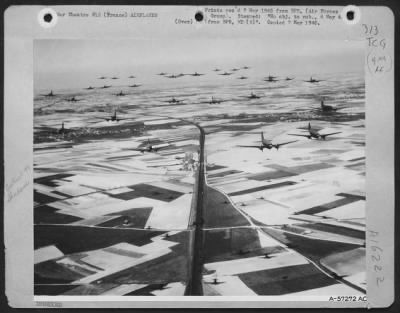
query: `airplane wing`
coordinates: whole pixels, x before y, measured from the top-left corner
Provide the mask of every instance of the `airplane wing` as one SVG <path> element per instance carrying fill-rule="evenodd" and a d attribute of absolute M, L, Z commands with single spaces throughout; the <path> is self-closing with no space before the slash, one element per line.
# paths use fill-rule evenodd
<path fill-rule="evenodd" d="M 307 137 L 307 138 L 311 135 L 302 134 L 287 134 L 290 135 L 294 136 Z"/>
<path fill-rule="evenodd" d="M 168 144 L 158 144 L 160 145 L 156 145 L 152 147 L 154 151 L 157 151 L 161 149 L 165 148 L 169 146 Z"/>
<path fill-rule="evenodd" d="M 252 148 L 256 148 L 259 149 L 260 148 L 259 144 L 258 146 L 254 145 L 238 145 L 238 147 Z"/>
<path fill-rule="evenodd" d="M 324 137 L 332 135 L 342 133 L 340 132 L 333 132 L 335 133 L 321 134 L 319 135 L 322 136 Z"/>
<path fill-rule="evenodd" d="M 143 153 L 144 152 L 148 150 L 145 148 L 130 148 L 126 150 L 133 151 L 138 151 Z"/>
<path fill-rule="evenodd" d="M 288 144 L 295 142 L 297 142 L 297 140 L 293 140 L 295 141 L 284 142 L 284 143 L 275 144 L 275 146 L 279 146 L 278 147 Z"/>

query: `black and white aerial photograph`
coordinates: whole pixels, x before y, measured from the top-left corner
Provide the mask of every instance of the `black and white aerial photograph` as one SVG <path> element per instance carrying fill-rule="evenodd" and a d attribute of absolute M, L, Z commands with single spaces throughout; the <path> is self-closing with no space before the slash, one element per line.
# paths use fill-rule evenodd
<path fill-rule="evenodd" d="M 33 58 L 34 110 L 33 114 L 34 196 L 33 218 L 34 230 L 34 296 L 256 296 L 309 297 L 337 295 L 362 296 L 366 294 L 365 221 L 365 58 L 364 43 L 324 38 L 308 40 L 266 36 L 262 38 L 194 38 L 77 40 L 73 39 L 35 39 Z"/>

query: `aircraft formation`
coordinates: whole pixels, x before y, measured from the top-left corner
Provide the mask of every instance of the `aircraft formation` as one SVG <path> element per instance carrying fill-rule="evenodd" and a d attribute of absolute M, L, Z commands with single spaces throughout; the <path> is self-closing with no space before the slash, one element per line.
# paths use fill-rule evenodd
<path fill-rule="evenodd" d="M 274 143 L 269 139 L 265 139 L 263 133 L 261 133 L 260 145 L 244 145 L 239 147 L 256 148 L 260 150 L 275 148 L 277 150 L 282 146 L 296 142 L 296 140 L 279 143 Z M 324 134 L 310 124 L 305 129 L 308 133 L 293 134 L 288 135 L 304 137 L 310 139 L 320 139 L 325 140 L 327 136 L 333 135 L 340 132 Z M 169 79 L 177 79 L 185 76 L 198 77 L 208 75 L 207 73 L 195 71 L 191 73 L 173 73 L 161 72 L 155 74 Z M 225 76 L 231 76 L 241 71 L 250 69 L 249 65 L 248 66 L 236 67 L 224 71 L 220 68 L 216 68 L 212 70 L 216 75 Z M 333 113 L 341 109 L 325 104 L 323 99 L 319 107 L 314 109 L 322 113 Z M 272 83 L 280 81 L 291 81 L 296 79 L 288 76 L 280 78 L 277 76 L 269 75 L 263 78 L 264 82 Z M 95 117 L 109 122 L 117 122 L 128 119 L 117 116 L 117 110 L 110 116 Z M 222 99 L 211 96 L 211 99 L 198 102 L 200 104 L 218 104 L 235 99 Z M 160 147 L 152 145 L 149 141 L 145 147 L 137 148 L 136 151 L 147 152 L 154 152 L 159 151 Z M 186 100 L 173 97 L 171 99 L 161 100 L 162 102 L 175 105 L 186 104 Z M 265 95 L 258 95 L 252 92 L 248 95 L 243 95 L 238 97 L 250 100 L 260 99 Z M 105 89 L 122 86 L 114 86 L 110 84 L 104 84 L 103 86 L 95 87 L 90 85 L 84 90 Z M 83 101 L 82 97 L 73 96 L 62 100 L 69 102 L 74 102 Z M 308 80 L 302 80 L 304 83 L 317 84 L 322 81 L 311 76 Z M 56 132 L 63 135 L 71 131 L 64 126 L 64 121 L 61 126 Z M 119 80 L 120 76 L 101 76 L 96 79 L 103 80 Z M 63 96 L 55 93 L 51 90 L 49 93 L 40 95 L 48 98 L 52 97 Z M 122 97 L 130 95 L 121 90 L 117 93 L 111 94 L 117 97 Z M 234 77 L 239 80 L 243 80 L 248 79 L 248 76 L 242 74 Z M 135 84 L 125 86 L 131 88 L 137 88 L 143 85 Z M 132 79 L 137 78 L 133 74 L 126 77 Z"/>
<path fill-rule="evenodd" d="M 176 73 L 178 74 L 163 72 L 156 73 L 157 76 L 161 76 L 170 79 L 177 79 L 186 76 L 198 77 L 208 75 L 205 73 L 201 73 L 196 71 L 192 73 Z M 251 69 L 246 65 L 241 67 L 233 67 L 226 71 L 219 68 L 212 69 L 212 71 L 221 76 L 230 76 L 241 71 Z M 294 77 L 290 77 L 280 78 L 276 76 L 269 75 L 263 78 L 264 82 L 272 83 L 280 81 L 291 81 L 295 79 Z M 120 85 L 116 86 L 109 84 L 105 84 L 102 86 L 95 87 L 90 85 L 83 90 L 106 89 L 116 87 L 124 87 Z M 199 103 L 212 104 L 219 104 L 229 100 L 217 99 L 213 97 L 208 101 L 202 101 Z M 338 110 L 328 105 L 322 104 L 321 107 L 322 112 L 330 112 L 332 113 Z M 115 76 L 98 76 L 97 80 L 118 80 L 123 77 Z M 323 81 L 315 78 L 311 76 L 308 80 L 302 80 L 303 82 L 311 84 L 316 84 Z M 252 93 L 248 96 L 240 96 L 241 98 L 245 98 L 249 100 L 259 99 L 262 97 Z M 49 98 L 60 96 L 51 90 L 49 93 L 40 95 Z M 118 93 L 114 93 L 112 94 L 118 97 L 123 97 L 129 95 L 122 90 Z M 74 95 L 70 98 L 65 100 L 69 102 L 77 102 L 84 99 L 77 99 Z M 137 88 L 143 85 L 135 83 L 125 86 L 125 87 L 132 88 Z M 243 74 L 235 78 L 239 80 L 247 80 L 249 77 Z M 172 101 L 163 101 L 171 104 L 183 104 L 183 101 L 174 101 L 172 98 Z M 135 75 L 130 75 L 125 77 L 131 79 L 136 79 Z"/>
<path fill-rule="evenodd" d="M 287 134 L 293 136 L 297 136 L 304 137 L 310 139 L 322 140 L 326 140 L 326 137 L 337 134 L 339 134 L 342 132 L 321 133 L 322 128 L 317 128 L 312 126 L 310 122 L 309 122 L 307 127 L 298 128 L 307 131 L 306 133 L 296 134 Z M 299 140 L 285 141 L 287 142 L 274 143 L 272 139 L 265 139 L 263 131 L 261 133 L 260 143 L 255 145 L 238 145 L 238 147 L 249 148 L 253 148 L 258 149 L 263 152 L 264 148 L 270 150 L 274 148 L 277 150 L 282 146 L 293 143 Z"/>

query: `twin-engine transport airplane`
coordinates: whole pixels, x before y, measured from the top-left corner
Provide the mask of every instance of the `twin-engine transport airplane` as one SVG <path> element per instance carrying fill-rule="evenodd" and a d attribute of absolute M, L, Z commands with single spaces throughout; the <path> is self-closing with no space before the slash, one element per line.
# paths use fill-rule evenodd
<path fill-rule="evenodd" d="M 157 152 L 159 150 L 168 146 L 168 144 L 163 144 L 153 145 L 151 144 L 149 139 L 148 138 L 148 143 L 145 147 L 141 148 L 128 149 L 130 150 L 139 151 L 143 153 L 146 152 Z"/>
<path fill-rule="evenodd" d="M 53 90 L 51 90 L 50 93 L 46 94 L 41 94 L 42 96 L 49 97 L 53 97 L 57 95 L 53 93 Z"/>
<path fill-rule="evenodd" d="M 315 138 L 316 139 L 321 139 L 325 140 L 327 136 L 328 136 L 341 133 L 342 132 L 337 132 L 325 134 L 321 134 L 319 133 L 320 129 L 312 128 L 311 124 L 309 122 L 307 130 L 308 130 L 309 133 L 307 134 L 288 134 L 294 136 L 298 136 L 305 137 L 309 139 Z"/>
<path fill-rule="evenodd" d="M 118 118 L 117 116 L 117 112 L 118 111 L 114 110 L 114 114 L 112 116 L 108 117 L 97 117 L 103 119 L 106 121 L 115 121 L 117 122 L 121 120 L 125 120 L 128 118 Z"/>
<path fill-rule="evenodd" d="M 184 102 L 184 100 L 179 100 L 174 97 L 169 100 L 163 101 L 164 102 L 172 104 L 178 104 Z"/>
<path fill-rule="evenodd" d="M 239 145 L 239 147 L 256 148 L 261 149 L 259 150 L 263 151 L 263 149 L 270 149 L 274 148 L 278 150 L 280 146 L 281 146 L 298 141 L 296 140 L 282 143 L 274 144 L 273 145 L 272 140 L 269 140 L 265 139 L 263 133 L 261 133 L 261 144 L 259 145 Z"/>
<path fill-rule="evenodd" d="M 311 76 L 309 80 L 304 80 L 304 82 L 313 83 L 317 83 L 322 81 L 324 80 L 319 80 L 315 79 L 312 77 Z"/>

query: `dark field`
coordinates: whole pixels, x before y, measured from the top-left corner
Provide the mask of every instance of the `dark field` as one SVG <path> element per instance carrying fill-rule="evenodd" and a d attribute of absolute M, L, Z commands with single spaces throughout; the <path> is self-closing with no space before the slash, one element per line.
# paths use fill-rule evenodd
<path fill-rule="evenodd" d="M 64 284 L 42 284 L 44 285 L 39 284 L 35 284 L 34 287 L 34 294 L 37 295 L 43 295 L 54 296 L 62 294 L 77 287 L 76 285 Z M 36 283 L 36 279 L 35 277 L 35 281 Z"/>
<path fill-rule="evenodd" d="M 68 226 L 62 225 L 35 225 L 35 230 L 34 243 L 35 249 L 53 244 L 65 254 L 75 253 L 103 248 L 123 242 L 130 243 L 139 246 L 149 243 L 152 237 L 164 233 L 161 231 L 126 229 L 89 227 L 77 225 L 72 225 Z"/>
<path fill-rule="evenodd" d="M 229 193 L 229 196 L 234 196 L 246 194 L 260 191 L 265 190 L 282 187 L 283 186 L 288 186 L 296 184 L 296 182 L 288 181 L 284 182 L 282 182 L 258 187 L 247 189 L 235 192 Z"/>
<path fill-rule="evenodd" d="M 220 169 L 225 168 L 227 167 L 215 164 L 209 165 L 207 163 L 206 170 L 209 171 L 217 170 Z"/>
<path fill-rule="evenodd" d="M 34 208 L 34 223 L 37 224 L 68 224 L 77 221 L 81 220 L 81 218 L 74 216 L 61 213 L 57 213 L 58 209 L 52 207 L 47 205 L 45 205 L 38 207 Z"/>
<path fill-rule="evenodd" d="M 275 171 L 268 171 L 263 173 L 255 174 L 247 176 L 250 179 L 258 180 L 260 181 L 264 181 L 272 179 L 276 179 L 294 176 L 297 174 L 287 171 L 281 170 L 277 170 Z"/>
<path fill-rule="evenodd" d="M 183 193 L 150 185 L 144 184 L 133 185 L 128 187 L 133 190 L 131 191 L 118 194 L 108 194 L 112 197 L 124 200 L 129 200 L 134 199 L 140 197 L 145 197 L 153 199 L 158 200 L 169 202 L 176 199 L 182 195 Z"/>
<path fill-rule="evenodd" d="M 127 227 L 140 228 L 144 228 L 153 208 L 149 207 L 147 208 L 136 208 L 128 210 L 118 212 L 108 215 L 118 215 L 117 218 L 96 226 L 111 227 Z"/>
<path fill-rule="evenodd" d="M 34 183 L 36 183 L 48 186 L 49 187 L 55 187 L 59 185 L 55 182 L 53 181 L 64 179 L 73 176 L 73 174 L 53 174 L 55 175 L 51 175 L 34 179 Z"/>
<path fill-rule="evenodd" d="M 353 202 L 358 201 L 358 199 L 350 198 L 343 198 L 321 205 L 317 206 L 304 210 L 294 213 L 297 214 L 310 214 L 308 215 L 317 214 L 323 212 L 327 210 L 334 209 L 334 208 L 349 204 Z"/>
<path fill-rule="evenodd" d="M 241 274 L 238 275 L 245 284 L 259 295 L 280 295 L 328 286 L 336 283 L 335 280 L 325 275 L 318 270 L 311 264 L 304 264 L 306 265 L 286 266 L 286 267 L 253 272 Z"/>
<path fill-rule="evenodd" d="M 34 191 L 34 201 L 40 204 L 44 204 L 53 202 L 61 200 L 61 199 L 49 196 L 41 193 L 35 190 Z"/>
<path fill-rule="evenodd" d="M 231 228 L 233 229 L 209 230 L 204 231 L 204 251 L 205 263 L 236 259 L 245 257 L 249 257 L 259 255 L 263 255 L 266 253 L 275 253 L 281 251 L 281 247 L 273 247 L 265 250 L 261 248 L 257 231 L 249 228 Z"/>
<path fill-rule="evenodd" d="M 311 239 L 296 235 L 275 230 L 271 228 L 262 228 L 263 231 L 272 237 L 285 244 L 290 248 L 296 251 L 310 259 L 318 263 L 320 262 L 320 259 L 333 254 L 348 251 L 359 247 L 359 245 L 344 243 L 335 242 L 324 240 L 317 240 Z"/>
<path fill-rule="evenodd" d="M 234 170 L 228 170 L 226 171 L 213 174 L 208 174 L 207 177 L 212 178 L 218 177 L 222 177 L 233 174 L 241 173 L 240 171 Z"/>
<path fill-rule="evenodd" d="M 243 215 L 238 212 L 226 196 L 215 189 L 207 186 L 206 191 L 206 197 L 204 213 L 204 228 L 222 227 L 245 226 L 249 226 L 250 224 Z"/>

